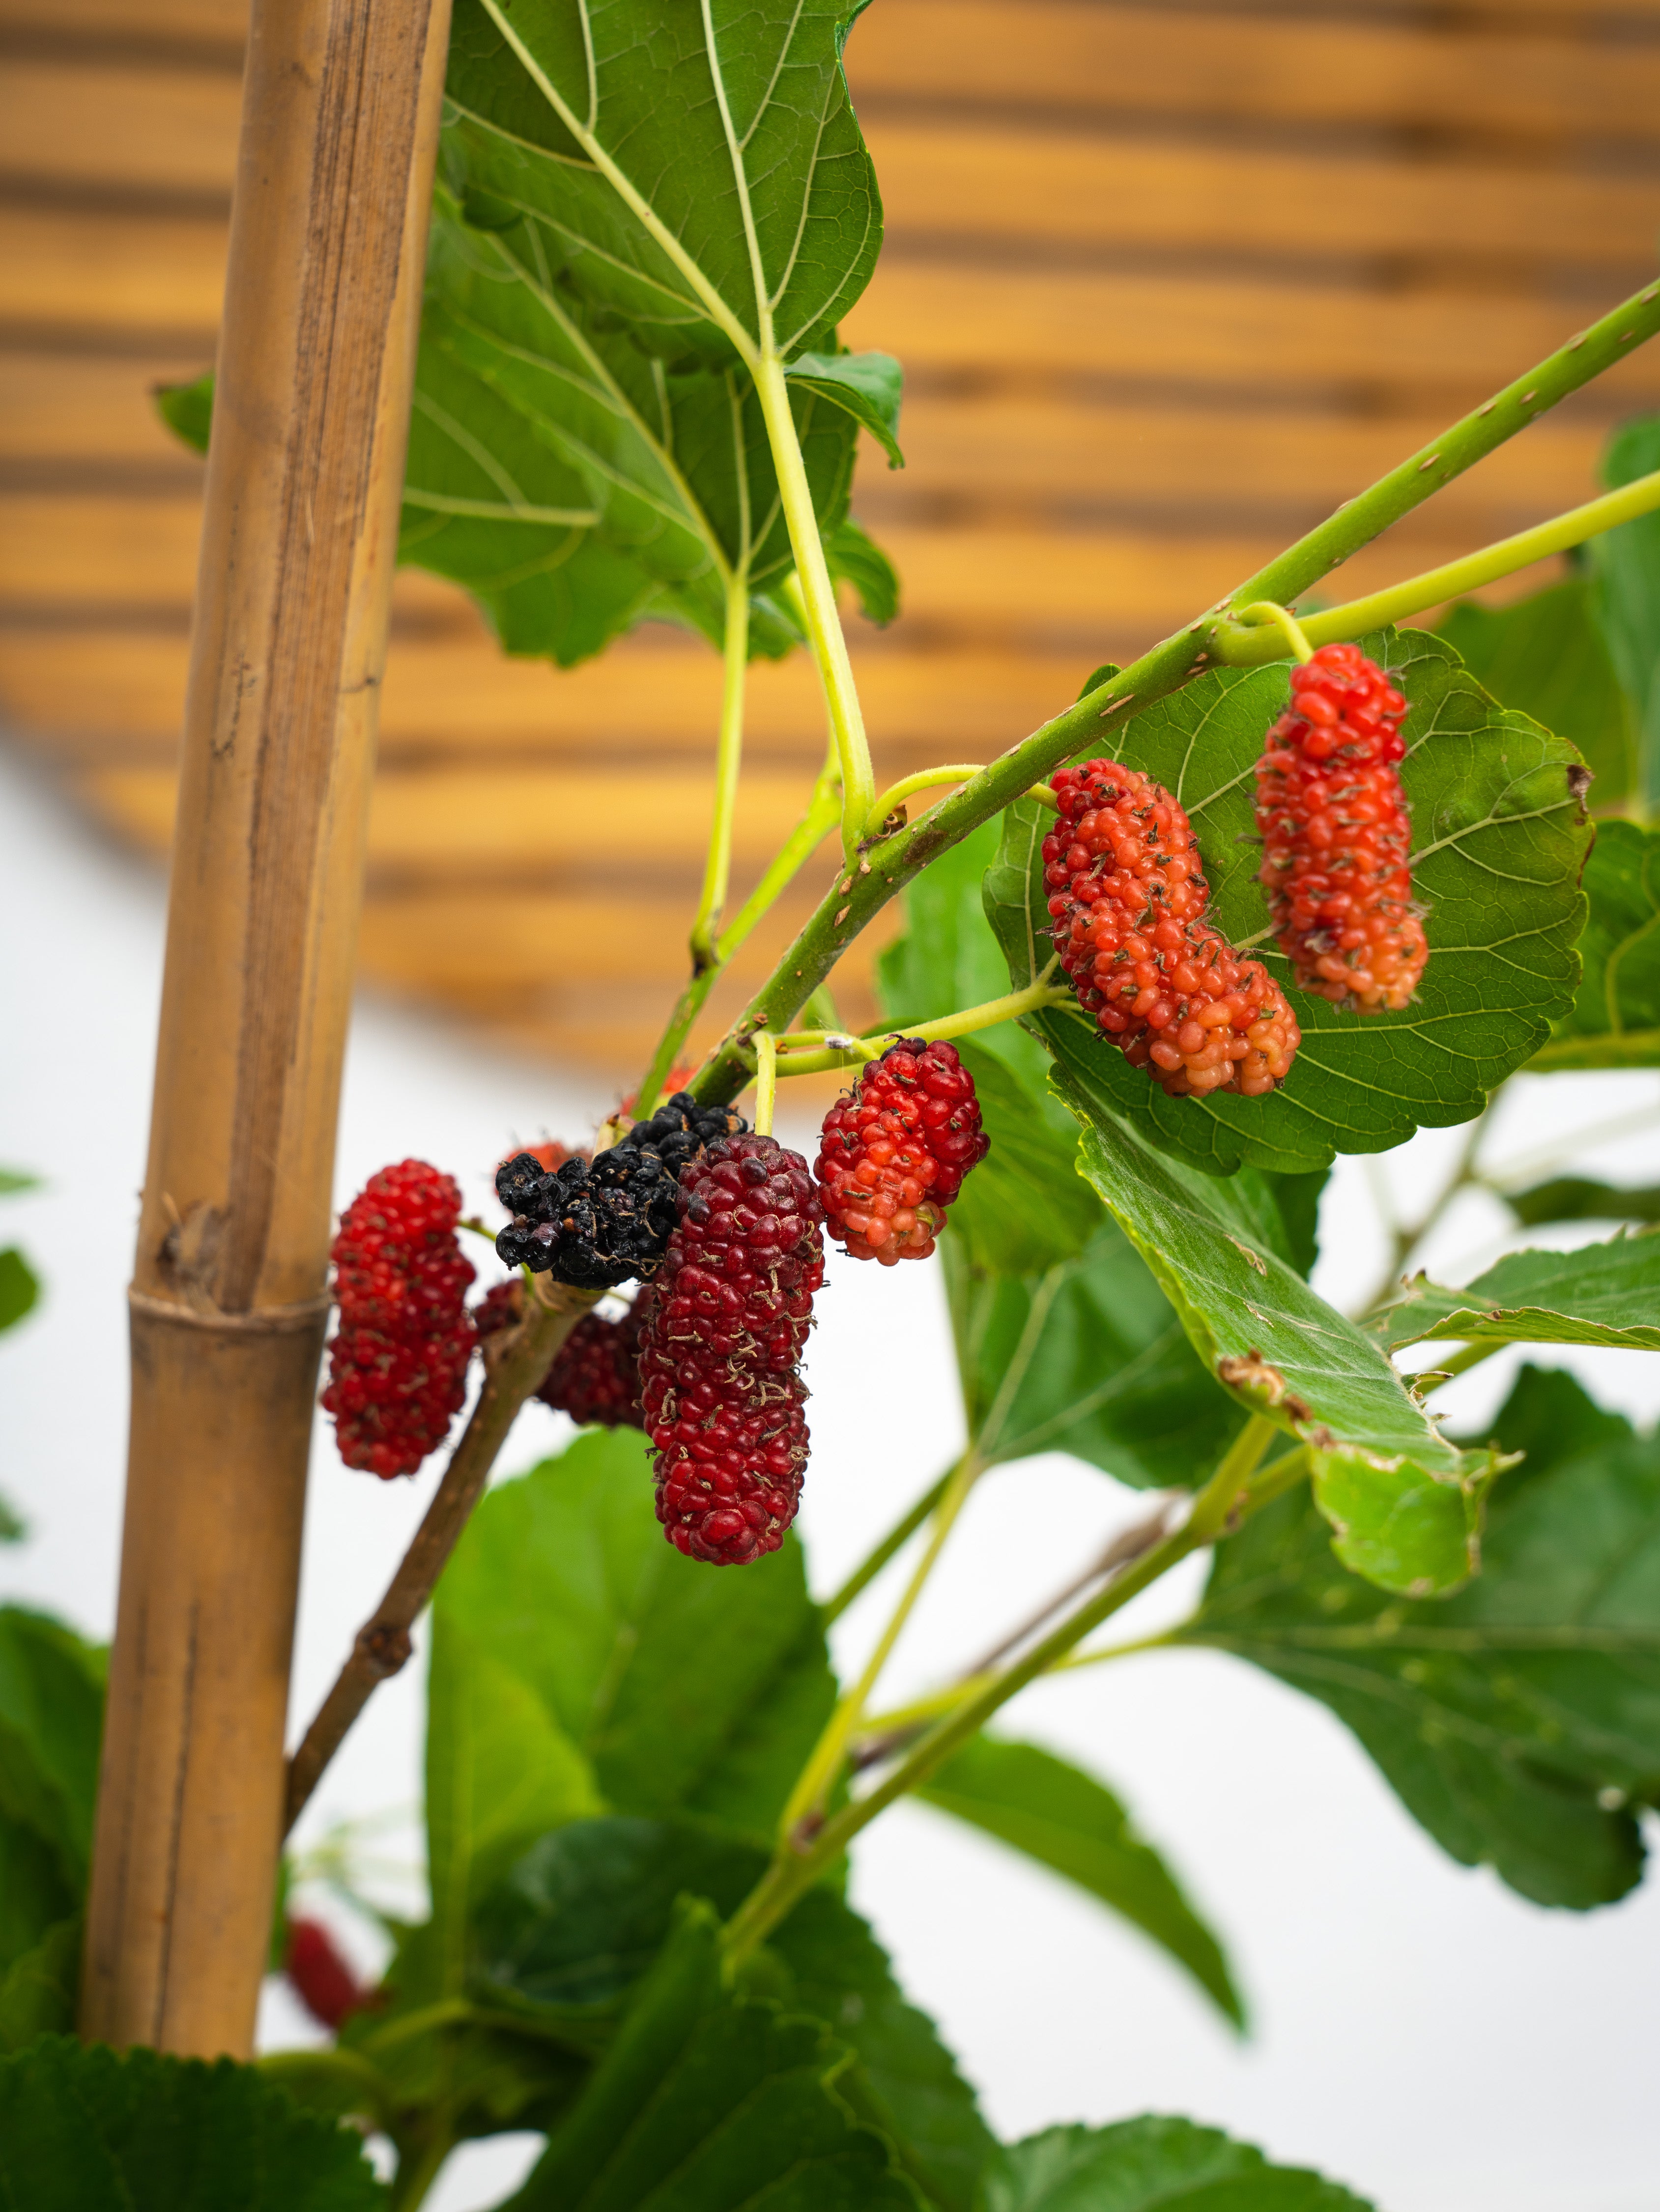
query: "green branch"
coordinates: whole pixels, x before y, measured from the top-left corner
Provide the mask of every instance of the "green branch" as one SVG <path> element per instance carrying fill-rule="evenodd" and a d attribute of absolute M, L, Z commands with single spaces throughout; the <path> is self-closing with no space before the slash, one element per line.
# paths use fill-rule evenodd
<path fill-rule="evenodd" d="M 1203 614 L 1012 748 L 917 823 L 869 847 L 868 872 L 856 872 L 826 898 L 694 1081 L 698 1097 L 710 1102 L 730 1100 L 749 1079 L 746 1040 L 758 1029 L 784 1030 L 871 918 L 931 861 L 1081 750 L 1109 744 L 1113 721 L 1168 696 L 1211 665 L 1211 647 L 1223 623 L 1239 607 L 1263 599 L 1287 605 L 1435 492 L 1660 330 L 1660 283 L 1626 301 L 1342 507 Z"/>
<path fill-rule="evenodd" d="M 1217 624 L 1213 656 L 1228 666 L 1262 665 L 1289 656 L 1301 659 L 1293 631 L 1309 647 L 1354 638 L 1464 594 L 1660 507 L 1660 471 L 1527 530 L 1367 596 L 1293 622 L 1284 609 L 1268 602 L 1241 609 L 1239 621 Z"/>

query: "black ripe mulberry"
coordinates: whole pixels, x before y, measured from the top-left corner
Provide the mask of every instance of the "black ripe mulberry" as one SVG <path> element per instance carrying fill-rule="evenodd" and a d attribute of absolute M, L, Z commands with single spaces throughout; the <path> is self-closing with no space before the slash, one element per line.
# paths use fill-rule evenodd
<path fill-rule="evenodd" d="M 1205 915 L 1209 893 L 1188 817 L 1178 801 L 1144 775 L 1118 763 L 1100 759 L 1058 771 L 1051 780 L 1061 819 L 1042 847 L 1055 946 L 1081 1002 L 1104 1035 L 1172 1096 L 1232 1092 L 1254 1097 L 1269 1092 L 1288 1073 L 1301 1033 L 1282 991 L 1261 963 L 1236 952 Z"/>
<path fill-rule="evenodd" d="M 609 1289 L 636 1277 L 647 1280 L 656 1270 L 677 1218 L 677 1180 L 681 1169 L 711 1143 L 748 1127 L 730 1108 L 702 1108 L 682 1091 L 631 1129 L 617 1145 L 592 1159 L 576 1153 L 549 1172 L 532 1153 L 519 1152 L 503 1163 L 495 1174 L 498 1195 L 514 1219 L 497 1237 L 497 1253 L 508 1266 L 523 1265 L 576 1287 Z"/>
<path fill-rule="evenodd" d="M 657 1510 L 669 1540 L 692 1558 L 719 1565 L 743 1563 L 778 1548 L 797 1511 L 808 1454 L 804 1387 L 797 1371 L 824 1267 L 821 1206 L 805 1160 L 769 1136 L 741 1134 L 717 1140 L 681 1172 L 678 1223 L 653 1285 L 641 1335 L 639 1358 L 645 1425 L 656 1451 Z"/>
<path fill-rule="evenodd" d="M 344 1212 L 332 1249 L 340 1328 L 330 1344 L 330 1379 L 321 1401 L 335 1420 L 338 1446 L 346 1465 L 387 1479 L 414 1473 L 445 1437 L 464 1399 L 466 1370 L 476 1337 L 463 1297 L 475 1273 L 456 1240 L 461 1195 L 453 1179 L 422 1161 L 409 1160 L 379 1171 Z"/>
<path fill-rule="evenodd" d="M 1332 644 L 1292 670 L 1290 708 L 1273 726 L 1257 770 L 1257 820 L 1264 846 L 1260 880 L 1269 893 L 1275 931 L 1300 988 L 1363 1013 L 1403 1009 L 1411 1001 L 1428 957 L 1427 940 L 1413 896 L 1409 865 L 1411 820 L 1396 768 L 1407 750 L 1399 731 L 1409 704 L 1382 670 L 1351 644 Z"/>
<path fill-rule="evenodd" d="M 964 1177 L 989 1152 L 972 1076 L 950 1043 L 902 1038 L 862 1071 L 856 1085 L 826 1115 L 815 1170 L 829 1232 L 857 1259 L 874 1258 L 884 1265 L 928 1256 Z"/>

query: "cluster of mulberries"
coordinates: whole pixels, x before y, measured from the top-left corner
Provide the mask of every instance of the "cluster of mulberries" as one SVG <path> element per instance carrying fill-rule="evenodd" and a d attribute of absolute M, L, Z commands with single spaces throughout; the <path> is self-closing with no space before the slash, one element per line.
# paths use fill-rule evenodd
<path fill-rule="evenodd" d="M 853 1257 L 891 1264 L 928 1256 L 964 1177 L 988 1152 L 972 1076 L 950 1043 L 902 1038 L 863 1070 L 856 1085 L 827 1115 L 815 1170 L 827 1228 Z"/>
<path fill-rule="evenodd" d="M 1239 955 L 1204 915 L 1209 893 L 1189 820 L 1179 802 L 1145 775 L 1115 762 L 1101 759 L 1057 771 L 1051 781 L 1061 818 L 1042 847 L 1053 936 L 1062 965 L 1101 1031 L 1173 1097 L 1225 1091 L 1257 1097 L 1271 1091 L 1288 1073 L 1301 1034 L 1283 993 L 1260 962 Z"/>
<path fill-rule="evenodd" d="M 495 1176 L 497 1194 L 513 1218 L 497 1237 L 497 1253 L 507 1265 L 550 1273 L 554 1280 L 583 1288 L 607 1289 L 653 1273 L 676 1223 L 680 1170 L 711 1142 L 743 1130 L 748 1125 L 728 1108 L 701 1108 L 686 1093 L 680 1091 L 597 1158 L 572 1154 L 551 1171 L 531 1152 L 519 1152 L 502 1164 Z"/>
<path fill-rule="evenodd" d="M 618 1321 L 591 1313 L 579 1320 L 533 1395 L 554 1409 L 567 1412 L 580 1425 L 643 1426 L 639 1400 L 639 1342 L 649 1289 L 642 1289 L 633 1305 Z M 514 1279 L 494 1286 L 473 1312 L 480 1340 L 518 1322 L 523 1313 L 523 1282 Z"/>
<path fill-rule="evenodd" d="M 1409 704 L 1382 670 L 1353 644 L 1326 645 L 1292 672 L 1290 708 L 1273 725 L 1257 771 L 1257 822 L 1264 846 L 1260 880 L 1269 892 L 1275 931 L 1300 987 L 1364 1013 L 1399 1009 L 1409 1004 L 1429 955 L 1422 923 L 1412 902 L 1409 814 L 1396 767 L 1406 751 L 1399 730 Z"/>
<path fill-rule="evenodd" d="M 743 1563 L 778 1548 L 797 1511 L 808 1451 L 804 1387 L 797 1371 L 824 1267 L 819 1201 L 805 1160 L 769 1136 L 738 1134 L 716 1141 L 681 1174 L 678 1221 L 655 1281 L 639 1342 L 644 1424 L 656 1451 L 657 1510 L 669 1540 L 690 1557 L 719 1565 Z"/>
<path fill-rule="evenodd" d="M 475 1274 L 456 1240 L 461 1196 L 454 1180 L 423 1161 L 408 1160 L 379 1171 L 344 1212 L 331 1249 L 340 1328 L 330 1344 L 330 1379 L 321 1402 L 335 1420 L 338 1446 L 345 1464 L 387 1480 L 414 1473 L 445 1437 L 464 1399 L 466 1370 L 476 1336 L 463 1297 Z"/>

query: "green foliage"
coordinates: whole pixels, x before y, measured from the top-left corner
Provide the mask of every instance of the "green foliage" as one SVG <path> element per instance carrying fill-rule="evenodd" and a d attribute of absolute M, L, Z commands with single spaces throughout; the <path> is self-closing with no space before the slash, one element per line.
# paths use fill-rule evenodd
<path fill-rule="evenodd" d="M 1629 822 L 1602 823 L 1584 876 L 1590 916 L 1580 941 L 1584 975 L 1570 1012 L 1557 1023 L 1536 1065 L 1547 1069 L 1660 1066 L 1660 830 L 1645 830 Z"/>
<path fill-rule="evenodd" d="M 0 1332 L 10 1328 L 23 1318 L 38 1302 L 41 1285 L 17 1248 L 0 1249 Z"/>
<path fill-rule="evenodd" d="M 654 1515 L 648 1449 L 633 1431 L 584 1434 L 563 1455 L 491 1491 L 474 1516 L 442 1583 L 434 1610 L 440 1638 L 453 1625 L 471 1647 L 527 1686 L 571 1753 L 586 1763 L 605 1808 L 652 1816 L 685 1811 L 742 1834 L 769 1838 L 785 1798 L 833 1703 L 834 1686 L 795 1543 L 736 1573 L 715 1573 L 669 1547 Z M 431 1757 L 445 1758 L 440 1720 Z"/>
<path fill-rule="evenodd" d="M 0 1607 L 0 1820 L 27 1832 L 48 1850 L 71 1897 L 78 1899 L 84 1887 L 89 1860 L 103 1711 L 103 1656 L 58 1621 L 21 1607 Z"/>
<path fill-rule="evenodd" d="M 1060 1065 L 1171 1155 L 1220 1176 L 1247 1163 L 1279 1172 L 1324 1167 L 1336 1152 L 1382 1151 L 1422 1126 L 1445 1126 L 1473 1117 L 1492 1087 L 1538 1050 L 1552 1019 L 1566 1014 L 1580 972 L 1574 948 L 1585 914 L 1578 881 L 1590 831 L 1573 787 L 1579 757 L 1566 742 L 1489 699 L 1445 643 L 1425 632 L 1384 632 L 1360 641 L 1362 649 L 1388 666 L 1411 702 L 1403 777 L 1415 814 L 1415 886 L 1427 905 L 1432 957 L 1415 1003 L 1400 1013 L 1362 1018 L 1289 987 L 1287 966 L 1269 938 L 1252 833 L 1252 773 L 1265 732 L 1287 699 L 1284 667 L 1211 672 L 1134 719 L 1103 746 L 1173 791 L 1190 815 L 1211 887 L 1213 918 L 1234 945 L 1254 951 L 1284 983 L 1304 1034 L 1288 1079 L 1267 1098 L 1170 1098 L 1102 1038 L 1081 1009 L 1053 1008 L 1036 1019 Z M 1031 801 L 1012 809 L 991 915 L 1017 985 L 1049 957 L 1040 847 L 1051 816 Z"/>
<path fill-rule="evenodd" d="M 779 2212 L 910 2212 L 916 2192 L 894 2166 L 882 2136 L 857 2121 L 839 2084 L 850 2059 L 821 2025 L 769 2001 L 731 1996 L 724 1987 L 718 1925 L 709 1907 L 688 1902 L 665 1949 L 639 1987 L 615 2042 L 524 2187 L 510 2202 L 514 2212 L 620 2212 L 650 2203 L 653 2212 L 735 2212 L 760 2202 Z"/>
<path fill-rule="evenodd" d="M 620 2002 L 651 1967 L 673 1929 L 676 1898 L 694 1894 L 728 1916 L 747 1895 L 766 1868 L 766 1853 L 691 1824 L 613 1819 L 576 1823 L 542 1839 L 486 1900 L 477 1917 L 476 1987 L 494 2002 L 524 2006 L 573 2031 L 608 2033 Z M 748 1978 L 768 1995 L 829 2025 L 857 2061 L 839 2077 L 839 2088 L 862 2118 L 881 2128 L 929 2199 L 952 2212 L 969 2212 L 976 2179 L 993 2147 L 972 2096 L 927 2018 L 904 2002 L 884 1954 L 864 1923 L 828 1887 L 810 1891 L 777 1929 Z"/>
<path fill-rule="evenodd" d="M 0 1968 L 0 2054 L 20 2051 L 43 2034 L 66 2033 L 74 2029 L 82 1949 L 82 1925 L 78 1913 L 48 1925 L 38 1940 Z"/>
<path fill-rule="evenodd" d="M 68 2037 L 47 2037 L 0 2061 L 0 2201 L 21 2212 L 370 2212 L 387 2201 L 354 2136 L 301 2111 L 250 2066 L 180 2060 L 140 2048 L 120 2057 L 101 2046 L 84 2047 Z"/>
<path fill-rule="evenodd" d="M 918 1792 L 924 1801 L 1003 1842 L 1071 1881 L 1138 1928 L 1188 1972 L 1229 2021 L 1243 2027 L 1245 2008 L 1220 1943 L 1193 1908 L 1158 1851 L 1136 1832 L 1123 1804 L 1103 1784 L 1039 1747 L 980 1735 L 954 1753 Z"/>
<path fill-rule="evenodd" d="M 1554 1177 L 1520 1192 L 1501 1194 L 1504 1202 L 1523 1225 L 1536 1226 L 1564 1221 L 1599 1220 L 1628 1221 L 1650 1224 L 1660 1222 L 1660 1185 L 1628 1188 L 1581 1176 Z"/>
<path fill-rule="evenodd" d="M 1516 709 L 1577 747 L 1595 775 L 1590 803 L 1601 811 L 1619 804 L 1632 789 L 1635 738 L 1634 714 L 1619 679 L 1596 611 L 1596 590 L 1589 576 L 1575 575 L 1499 609 L 1462 600 L 1434 628 L 1479 684 L 1505 707 Z"/>
<path fill-rule="evenodd" d="M 3 1497 L 0 1495 L 0 1543 L 15 1543 L 21 1540 L 27 1533 L 27 1523 Z"/>
<path fill-rule="evenodd" d="M 1336 1565 L 1320 1520 L 1300 1495 L 1287 1497 L 1257 1516 L 1219 1550 L 1203 1606 L 1181 1640 L 1233 1650 L 1324 1702 L 1354 1731 L 1418 1821 L 1461 1863 L 1489 1863 L 1509 1885 L 1539 1903 L 1585 1909 L 1626 1894 L 1641 1874 L 1642 1851 L 1633 1808 L 1660 1797 L 1660 1443 L 1593 1404 L 1568 1376 L 1525 1369 L 1495 1426 L 1499 1447 L 1527 1454 L 1520 1469 L 1500 1479 L 1489 1505 L 1482 1575 L 1451 1600 L 1414 1603 L 1393 1600 Z"/>
<path fill-rule="evenodd" d="M 1149 2116 L 1096 2129 L 1079 2125 L 1052 2128 L 1013 2146 L 988 2184 L 984 2212 L 1368 2212 L 1361 2199 L 1311 2171 L 1271 2166 L 1258 2150 L 1185 2120 Z"/>
<path fill-rule="evenodd" d="M 900 612 L 901 591 L 900 577 L 888 557 L 851 517 L 845 518 L 825 536 L 825 550 L 830 575 L 851 585 L 865 618 L 880 627 L 894 621 Z"/>
<path fill-rule="evenodd" d="M 834 328 L 865 289 L 881 246 L 881 215 L 873 169 L 855 121 L 839 61 L 849 0 L 718 0 L 706 10 L 592 9 L 576 0 L 517 0 L 511 14 L 482 0 L 460 0 L 451 39 L 445 156 L 451 176 L 532 225 L 544 260 L 592 305 L 625 321 L 642 349 L 669 362 L 692 356 L 719 365 L 771 337 L 783 361 L 830 349 Z"/>
<path fill-rule="evenodd" d="M 1391 1349 L 1427 1339 L 1596 1345 L 1626 1349 L 1660 1351 L 1660 1235 L 1647 1231 L 1563 1253 L 1533 1249 L 1507 1255 L 1462 1291 L 1445 1290 L 1419 1275 L 1401 1300 L 1375 1316 L 1371 1327 Z"/>
<path fill-rule="evenodd" d="M 1586 554 L 1598 586 L 1597 611 L 1621 683 L 1633 708 L 1637 738 L 1637 763 L 1632 789 L 1645 809 L 1660 805 L 1660 518 L 1650 514 L 1590 540 Z M 1604 485 L 1614 489 L 1660 467 L 1660 416 L 1650 416 L 1632 420 L 1614 434 L 1602 457 L 1600 473 Z"/>
<path fill-rule="evenodd" d="M 209 368 L 194 380 L 176 384 L 159 384 L 152 387 L 152 396 L 158 415 L 182 442 L 205 457 L 209 443 L 215 388 L 215 372 Z"/>
<path fill-rule="evenodd" d="M 904 458 L 899 444 L 899 424 L 903 388 L 903 366 L 893 356 L 878 351 L 854 352 L 806 353 L 791 362 L 787 374 L 791 384 L 812 390 L 842 408 L 877 440 L 888 455 L 890 468 L 903 468 Z"/>
<path fill-rule="evenodd" d="M 40 1178 L 27 1172 L 0 1168 L 0 1196 L 10 1196 L 40 1188 Z"/>

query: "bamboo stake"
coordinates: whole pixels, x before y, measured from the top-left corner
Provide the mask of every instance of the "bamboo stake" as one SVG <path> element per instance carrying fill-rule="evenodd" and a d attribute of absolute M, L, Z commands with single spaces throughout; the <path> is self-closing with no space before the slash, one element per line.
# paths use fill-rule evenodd
<path fill-rule="evenodd" d="M 268 1938 L 283 1797 L 282 1750 L 309 1435 L 322 1337 L 333 1154 L 449 12 L 445 0 L 254 0 L 197 600 L 149 1156 L 131 1301 L 133 1400 L 122 1568 L 83 1968 L 82 2028 L 88 2037 L 192 2054 L 248 2054 Z"/>

